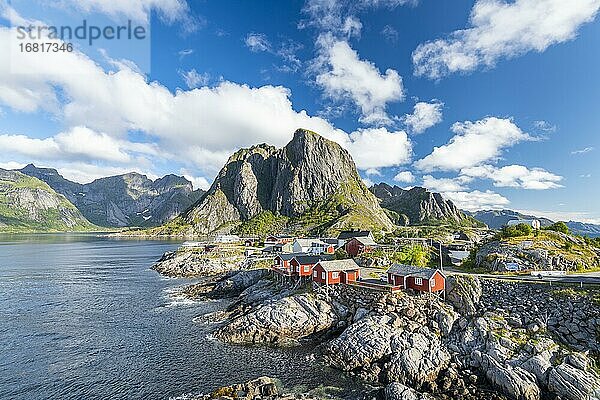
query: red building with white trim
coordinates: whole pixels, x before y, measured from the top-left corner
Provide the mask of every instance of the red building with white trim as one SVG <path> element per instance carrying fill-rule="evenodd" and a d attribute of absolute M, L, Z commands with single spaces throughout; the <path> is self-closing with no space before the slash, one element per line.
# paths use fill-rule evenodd
<path fill-rule="evenodd" d="M 360 267 L 351 259 L 347 259 L 343 260 L 321 261 L 314 265 L 312 277 L 313 282 L 327 285 L 345 283 L 351 283 L 357 281 L 360 277 Z"/>
<path fill-rule="evenodd" d="M 411 289 L 422 292 L 439 292 L 445 290 L 445 276 L 439 269 L 425 268 L 401 264 L 395 264 L 387 271 L 388 283 L 394 286 L 397 286 L 403 289 Z"/>

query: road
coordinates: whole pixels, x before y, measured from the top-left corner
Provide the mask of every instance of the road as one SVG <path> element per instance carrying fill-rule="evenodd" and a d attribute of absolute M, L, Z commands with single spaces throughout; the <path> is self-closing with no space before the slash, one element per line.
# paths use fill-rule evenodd
<path fill-rule="evenodd" d="M 600 285 L 600 272 L 594 272 L 575 274 L 571 274 L 560 276 L 545 276 L 542 278 L 525 275 L 518 275 L 520 276 L 513 275 L 491 274 L 477 274 L 445 268 L 444 271 L 449 274 L 459 274 L 475 276 L 486 279 L 495 279 L 510 280 L 524 282 L 549 282 L 591 285 Z"/>

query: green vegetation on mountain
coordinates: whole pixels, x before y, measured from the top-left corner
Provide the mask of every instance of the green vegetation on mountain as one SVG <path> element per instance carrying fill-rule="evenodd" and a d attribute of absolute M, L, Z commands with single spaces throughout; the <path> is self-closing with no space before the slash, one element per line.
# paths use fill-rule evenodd
<path fill-rule="evenodd" d="M 233 231 L 246 235 L 260 235 L 284 231 L 292 233 L 334 234 L 344 229 L 353 228 L 370 229 L 376 231 L 391 231 L 394 225 L 362 181 L 349 153 L 336 143 L 310 131 L 300 129 L 295 132 L 292 140 L 282 149 L 263 144 L 240 150 L 233 154 L 218 175 L 210 189 L 195 205 L 181 216 L 196 236 L 204 236 L 219 232 Z M 168 224 L 154 232 L 173 232 Z"/>
<path fill-rule="evenodd" d="M 71 231 L 90 231 L 99 229 L 84 218 L 74 205 L 69 202 L 65 197 L 57 193 L 45 183 L 38 179 L 18 172 L 0 169 L 0 232 L 18 233 L 23 232 L 48 232 Z"/>

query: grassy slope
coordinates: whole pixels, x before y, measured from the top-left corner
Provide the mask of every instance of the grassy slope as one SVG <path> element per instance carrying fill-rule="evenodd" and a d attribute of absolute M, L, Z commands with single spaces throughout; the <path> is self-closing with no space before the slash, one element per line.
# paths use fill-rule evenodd
<path fill-rule="evenodd" d="M 0 232 L 16 233 L 37 232 L 83 231 L 89 231 L 100 230 L 100 228 L 92 224 L 83 217 L 76 219 L 74 225 L 70 226 L 62 221 L 60 209 L 66 210 L 75 214 L 80 214 L 74 205 L 67 200 L 64 196 L 58 194 L 45 183 L 39 179 L 21 174 L 17 180 L 4 180 L 0 179 L 0 190 Z M 59 198 L 59 208 L 51 208 L 40 211 L 38 218 L 34 220 L 29 217 L 27 210 L 17 207 L 9 201 L 8 193 L 21 190 L 39 190 L 47 192 Z"/>

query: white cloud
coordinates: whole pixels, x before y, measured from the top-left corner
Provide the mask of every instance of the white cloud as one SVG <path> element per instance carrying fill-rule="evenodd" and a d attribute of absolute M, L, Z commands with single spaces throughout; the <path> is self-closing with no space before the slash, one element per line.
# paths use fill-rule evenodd
<path fill-rule="evenodd" d="M 251 33 L 246 36 L 245 41 L 246 46 L 253 52 L 263 52 L 271 50 L 271 45 L 269 41 L 266 36 L 266 35 L 258 33 Z"/>
<path fill-rule="evenodd" d="M 554 132 L 557 130 L 557 126 L 543 120 L 536 120 L 538 121 L 534 121 L 534 126 L 538 129 L 545 132 Z"/>
<path fill-rule="evenodd" d="M 594 150 L 594 147 L 585 147 L 585 148 L 577 150 L 571 152 L 572 155 L 585 154 L 590 152 Z"/>
<path fill-rule="evenodd" d="M 163 21 L 172 24 L 176 22 L 182 23 L 185 31 L 193 31 L 199 27 L 198 22 L 191 14 L 188 4 L 185 0 L 121 0 L 117 1 L 95 0 L 64 0 L 65 7 L 74 8 L 86 13 L 96 12 L 105 14 L 112 18 L 123 19 L 130 19 L 137 22 L 149 23 L 152 11 L 156 11 Z"/>
<path fill-rule="evenodd" d="M 385 128 L 372 128 L 368 129 L 360 129 L 354 132 L 349 135 L 350 141 L 345 147 L 350 151 L 358 168 L 366 170 L 367 169 L 396 166 L 410 162 L 412 151 L 412 145 L 406 133 L 403 131 L 390 132 Z"/>
<path fill-rule="evenodd" d="M 366 188 L 372 187 L 374 184 L 374 182 L 368 178 L 362 178 L 363 183 L 368 187 Z"/>
<path fill-rule="evenodd" d="M 464 191 L 468 189 L 465 184 L 470 182 L 472 179 L 466 176 L 462 176 L 454 178 L 435 178 L 431 175 L 427 175 L 423 177 L 423 186 L 428 189 L 435 192 L 457 192 Z"/>
<path fill-rule="evenodd" d="M 70 130 L 45 139 L 30 138 L 24 135 L 16 135 L 4 134 L 0 135 L 0 148 L 5 152 L 34 158 L 38 160 L 61 160 L 76 159 L 99 160 L 120 163 L 130 163 L 134 158 L 133 153 L 138 153 L 150 155 L 155 155 L 159 152 L 153 145 L 145 143 L 133 143 L 111 137 L 103 133 L 99 133 L 84 127 L 75 127 Z"/>
<path fill-rule="evenodd" d="M 464 191 L 454 192 L 447 192 L 441 193 L 444 197 L 452 201 L 458 208 L 470 211 L 497 209 L 504 209 L 510 202 L 508 199 L 499 194 L 488 190 L 484 192 L 477 190 L 469 192 Z"/>
<path fill-rule="evenodd" d="M 501 119 L 494 117 L 489 117 L 475 122 L 468 121 L 455 123 L 451 129 L 455 134 L 446 145 L 439 147 L 434 147 L 433 152 L 424 158 L 415 162 L 415 167 L 425 171 L 442 170 L 458 170 L 478 165 L 487 161 L 497 159 L 500 155 L 503 149 L 525 140 L 531 140 L 530 136 L 524 132 L 509 119 Z"/>
<path fill-rule="evenodd" d="M 0 162 L 0 168 L 7 170 L 12 170 L 21 169 L 27 165 L 26 163 L 22 163 L 11 161 L 7 161 L 9 162 Z"/>
<path fill-rule="evenodd" d="M 183 49 L 178 52 L 178 54 L 180 57 L 181 60 L 183 58 L 194 53 L 194 50 L 192 49 Z"/>
<path fill-rule="evenodd" d="M 416 75 L 437 79 L 448 74 L 458 72 L 471 72 L 480 66 L 493 67 L 501 58 L 511 58 L 532 51 L 542 52 L 552 45 L 574 39 L 581 25 L 593 21 L 600 6 L 600 0 L 579 0 L 575 1 L 555 0 L 516 0 L 512 2 L 501 0 L 477 0 L 471 12 L 469 28 L 453 32 L 448 38 L 431 41 L 419 45 L 413 53 L 413 60 Z"/>
<path fill-rule="evenodd" d="M 442 109 L 444 104 L 435 100 L 432 103 L 422 102 L 415 103 L 413 114 L 406 114 L 403 119 L 405 124 L 410 132 L 417 134 L 423 133 L 427 129 L 441 122 L 442 120 Z"/>
<path fill-rule="evenodd" d="M 186 72 L 184 71 L 178 71 L 184 80 L 187 86 L 191 89 L 200 87 L 205 86 L 209 83 L 210 77 L 209 73 L 198 73 L 194 68 Z"/>
<path fill-rule="evenodd" d="M 399 38 L 399 35 L 397 30 L 390 25 L 385 25 L 381 32 L 380 33 L 389 41 L 393 43 L 397 42 Z"/>
<path fill-rule="evenodd" d="M 365 170 L 365 174 L 371 176 L 382 176 L 382 174 L 378 169 L 374 168 L 370 168 Z"/>
<path fill-rule="evenodd" d="M 415 177 L 414 176 L 410 171 L 401 171 L 395 175 L 393 179 L 395 182 L 406 183 L 411 183 L 415 181 Z"/>
<path fill-rule="evenodd" d="M 211 184 L 205 177 L 199 177 L 195 176 L 188 170 L 184 168 L 181 168 L 179 172 L 179 173 L 192 183 L 194 189 L 201 189 L 206 191 L 210 188 Z"/>
<path fill-rule="evenodd" d="M 83 54 L 75 52 L 47 54 L 30 53 L 12 57 L 12 63 L 6 58 L 0 59 L 0 103 L 19 111 L 32 113 L 44 110 L 68 127 L 78 127 L 78 134 L 94 132 L 99 145 L 76 148 L 76 142 L 67 142 L 68 135 L 41 139 L 24 137 L 12 139 L 24 141 L 20 155 L 27 151 L 31 158 L 45 159 L 62 157 L 85 160 L 96 159 L 125 163 L 137 162 L 138 153 L 153 158 L 166 159 L 176 154 L 176 159 L 190 169 L 199 169 L 191 175 L 214 176 L 232 152 L 239 148 L 264 142 L 279 146 L 286 144 L 296 129 L 301 127 L 315 131 L 348 149 L 361 169 L 378 168 L 398 165 L 410 161 L 411 143 L 404 131 L 391 132 L 386 129 L 362 129 L 349 135 L 322 118 L 310 116 L 303 110 L 295 111 L 290 100 L 290 90 L 281 86 L 252 87 L 224 81 L 215 86 L 172 92 L 158 82 L 148 82 L 145 76 L 124 66 L 117 72 L 107 72 Z M 9 52 L 9 29 L 0 27 L 0 51 Z M 127 131 L 136 131 L 147 144 L 131 143 L 127 140 Z M 0 147 L 0 155 L 11 154 L 7 147 Z M 155 148 L 160 148 L 160 153 L 151 154 Z"/>
<path fill-rule="evenodd" d="M 356 51 L 352 49 L 346 40 L 339 40 L 328 34 L 321 34 L 317 41 L 319 55 L 315 61 L 314 68 L 316 72 L 316 82 L 323 90 L 325 96 L 336 102 L 351 102 L 359 108 L 362 115 L 360 121 L 369 124 L 387 124 L 391 122 L 386 112 L 386 105 L 390 102 L 403 100 L 404 92 L 402 78 L 394 69 L 387 69 L 383 75 L 374 64 L 366 60 L 361 60 Z"/>
<path fill-rule="evenodd" d="M 518 165 L 510 165 L 499 168 L 489 165 L 482 165 L 461 170 L 461 175 L 476 178 L 491 179 L 495 187 L 515 187 L 532 190 L 542 190 L 553 189 L 563 187 L 560 183 L 563 178 L 560 176 L 547 171 L 541 168 L 534 168 L 530 169 L 524 166 Z"/>

